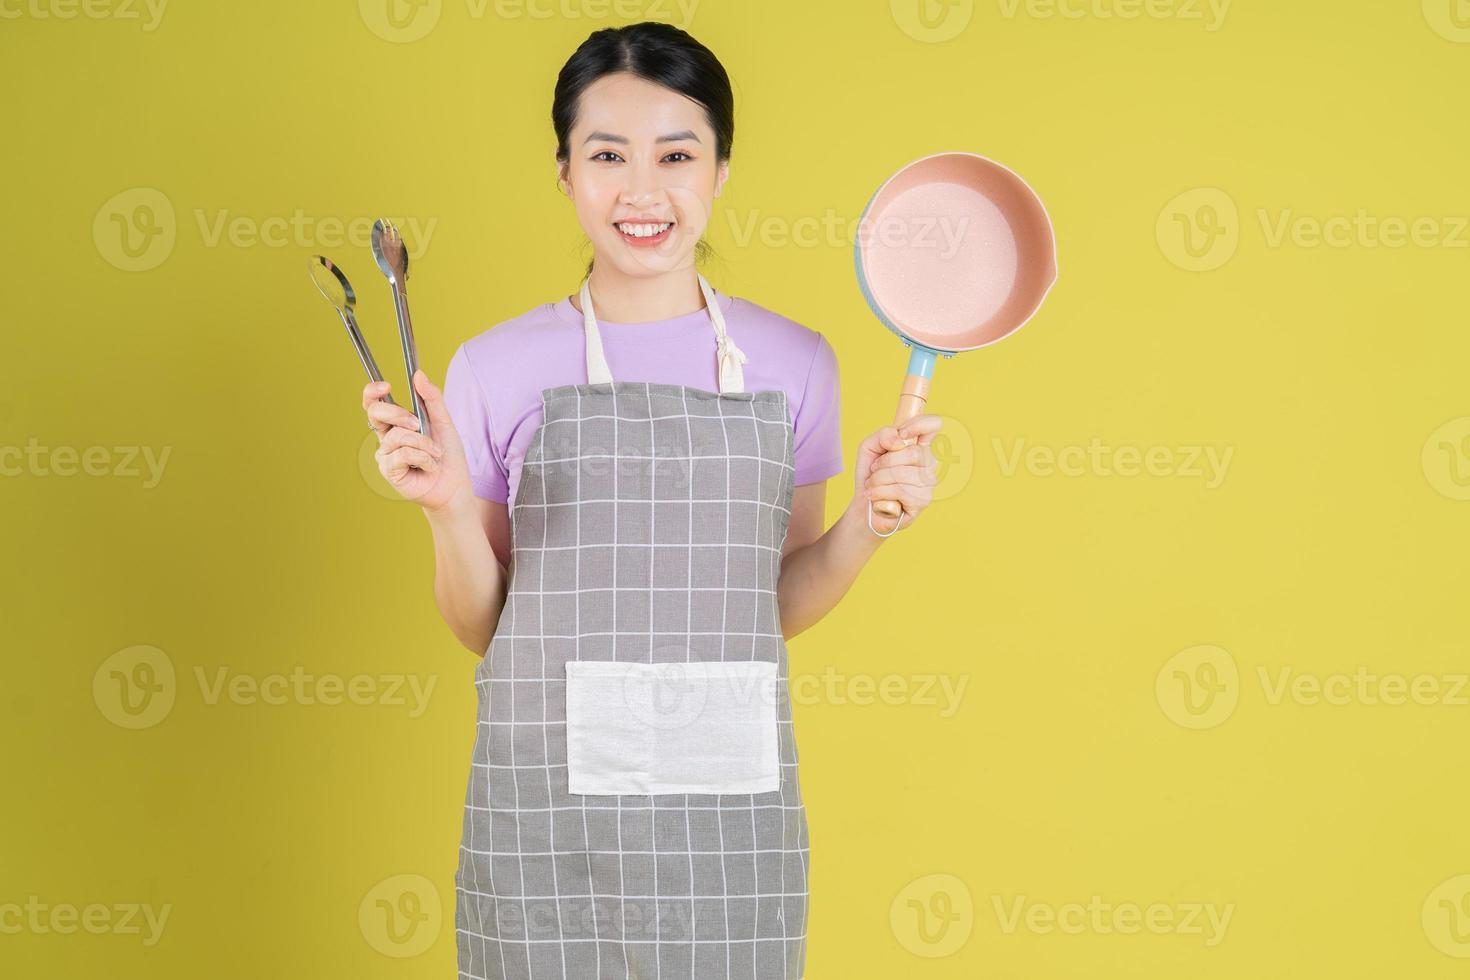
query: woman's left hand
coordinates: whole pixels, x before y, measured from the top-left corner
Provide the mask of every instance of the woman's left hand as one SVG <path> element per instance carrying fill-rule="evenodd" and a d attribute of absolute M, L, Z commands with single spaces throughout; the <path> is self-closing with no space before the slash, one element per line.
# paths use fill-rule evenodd
<path fill-rule="evenodd" d="M 937 462 L 930 446 L 942 425 L 940 416 L 921 414 L 909 419 L 901 427 L 886 426 L 861 441 L 855 472 L 855 495 L 852 506 L 859 510 L 866 524 L 869 501 L 896 500 L 904 510 L 901 518 L 890 517 L 874 509 L 872 513 L 872 528 L 885 535 L 901 522 L 905 528 L 913 523 L 932 500 L 932 489 L 937 483 Z"/>

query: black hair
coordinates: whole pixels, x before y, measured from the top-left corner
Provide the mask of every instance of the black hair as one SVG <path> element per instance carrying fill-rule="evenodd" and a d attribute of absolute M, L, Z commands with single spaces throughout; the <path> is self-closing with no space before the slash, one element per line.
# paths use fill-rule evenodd
<path fill-rule="evenodd" d="M 588 36 L 561 69 L 556 83 L 551 116 L 557 140 L 556 158 L 564 164 L 569 158 L 569 136 L 576 119 L 581 94 L 598 79 L 624 71 L 677 92 L 702 106 L 716 138 L 716 161 L 723 162 L 731 158 L 734 135 L 734 100 L 730 80 L 724 67 L 709 49 L 680 28 L 664 23 L 648 21 L 620 27 L 599 29 Z M 696 259 L 703 259 L 712 252 L 702 239 L 696 246 Z"/>

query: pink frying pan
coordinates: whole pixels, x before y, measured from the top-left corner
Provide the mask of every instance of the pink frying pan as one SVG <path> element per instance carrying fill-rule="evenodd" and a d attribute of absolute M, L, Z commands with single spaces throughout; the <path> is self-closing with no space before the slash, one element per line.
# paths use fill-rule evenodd
<path fill-rule="evenodd" d="M 936 359 L 987 346 L 1013 334 L 1035 314 L 1056 279 L 1056 248 L 1051 220 L 1037 195 L 1017 174 L 993 160 L 968 152 L 946 152 L 920 158 L 900 169 L 879 188 L 862 214 L 855 246 L 856 273 L 865 299 L 879 320 L 912 349 L 894 423 L 896 427 L 925 410 Z M 874 510 L 895 518 L 902 510 L 896 501 L 881 500 L 872 505 Z"/>

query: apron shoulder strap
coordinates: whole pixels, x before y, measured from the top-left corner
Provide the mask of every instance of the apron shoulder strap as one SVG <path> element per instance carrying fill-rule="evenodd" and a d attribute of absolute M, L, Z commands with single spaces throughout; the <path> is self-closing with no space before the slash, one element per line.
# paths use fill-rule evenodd
<path fill-rule="evenodd" d="M 723 313 L 712 288 L 702 274 L 697 273 L 698 282 L 705 299 L 715 332 L 718 379 L 720 393 L 743 392 L 744 386 L 742 365 L 748 361 L 747 355 L 740 350 L 728 333 Z M 584 321 L 587 375 L 589 384 L 611 383 L 613 379 L 607 363 L 590 294 L 589 279 L 584 279 L 579 292 Z"/>
<path fill-rule="evenodd" d="M 607 363 L 590 296 L 589 279 L 584 279 L 580 292 L 580 300 L 584 316 L 584 326 L 587 372 L 589 384 L 611 383 L 613 379 Z"/>
<path fill-rule="evenodd" d="M 744 386 L 742 366 L 748 359 L 745 353 L 739 349 L 727 331 L 724 316 L 712 288 L 702 274 L 696 274 L 712 320 L 716 336 L 716 350 L 720 393 L 744 392 Z"/>

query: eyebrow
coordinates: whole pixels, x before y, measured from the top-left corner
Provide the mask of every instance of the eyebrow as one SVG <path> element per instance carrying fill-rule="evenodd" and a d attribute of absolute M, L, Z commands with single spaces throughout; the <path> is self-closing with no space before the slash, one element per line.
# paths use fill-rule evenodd
<path fill-rule="evenodd" d="M 654 142 L 663 143 L 683 141 L 688 140 L 696 142 L 700 142 L 699 138 L 693 131 L 686 130 L 659 136 Z M 600 131 L 593 131 L 584 142 L 603 141 L 627 145 L 631 141 L 626 137 Z"/>

